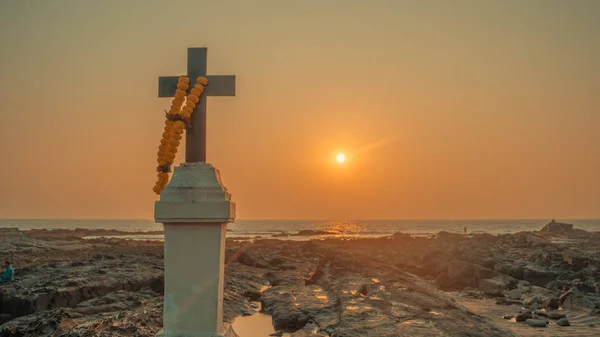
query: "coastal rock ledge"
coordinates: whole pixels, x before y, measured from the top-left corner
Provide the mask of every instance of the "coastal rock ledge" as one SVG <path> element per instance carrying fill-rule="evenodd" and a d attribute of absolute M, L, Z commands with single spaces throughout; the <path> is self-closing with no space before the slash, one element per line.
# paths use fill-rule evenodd
<path fill-rule="evenodd" d="M 541 231 L 497 236 L 442 233 L 431 238 L 398 234 L 391 237 L 354 240 L 330 239 L 306 241 L 263 239 L 251 241 L 227 240 L 224 305 L 224 320 L 233 324 L 236 317 L 252 315 L 261 310 L 272 317 L 274 330 L 294 336 L 472 336 L 517 336 L 507 326 L 469 310 L 461 304 L 463 298 L 480 301 L 493 297 L 501 306 L 530 306 L 554 316 L 555 306 L 592 313 L 600 308 L 597 286 L 600 276 L 600 236 L 592 232 L 582 236 L 580 230 L 563 233 Z M 76 236 L 60 237 L 53 235 L 44 236 L 37 232 L 35 236 L 10 235 L 0 238 L 0 248 L 15 265 L 15 281 L 0 287 L 0 337 L 25 336 L 154 336 L 162 327 L 163 247 L 161 242 L 117 239 L 85 239 Z M 578 323 L 569 317 L 570 330 Z M 540 314 L 522 319 L 539 320 Z"/>

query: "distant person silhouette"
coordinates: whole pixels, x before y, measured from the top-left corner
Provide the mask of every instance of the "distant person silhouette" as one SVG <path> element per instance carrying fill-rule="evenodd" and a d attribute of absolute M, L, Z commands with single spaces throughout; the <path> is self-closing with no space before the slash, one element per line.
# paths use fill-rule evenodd
<path fill-rule="evenodd" d="M 464 227 L 464 234 L 467 234 L 467 227 Z"/>

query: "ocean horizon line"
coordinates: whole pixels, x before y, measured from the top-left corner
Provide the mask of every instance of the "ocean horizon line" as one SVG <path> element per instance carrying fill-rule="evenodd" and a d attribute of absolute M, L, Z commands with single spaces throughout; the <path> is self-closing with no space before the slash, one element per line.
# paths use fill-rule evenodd
<path fill-rule="evenodd" d="M 554 217 L 540 218 L 536 217 L 508 218 L 493 218 L 489 217 L 475 218 L 357 218 L 353 219 L 337 218 L 244 218 L 234 219 L 237 221 L 505 221 L 518 221 L 522 220 L 529 221 L 550 221 L 553 219 L 557 221 L 564 220 L 600 220 L 600 216 L 598 217 Z M 96 220 L 119 221 L 155 221 L 151 218 L 90 218 L 68 217 L 64 218 L 58 217 L 9 217 L 5 218 L 0 218 L 0 220 L 67 220 L 71 221 L 76 220 Z"/>

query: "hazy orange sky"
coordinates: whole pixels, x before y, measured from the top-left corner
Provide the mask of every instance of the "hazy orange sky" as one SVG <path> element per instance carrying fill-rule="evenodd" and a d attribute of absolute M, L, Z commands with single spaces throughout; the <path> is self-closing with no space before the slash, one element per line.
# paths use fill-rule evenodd
<path fill-rule="evenodd" d="M 158 76 L 185 74 L 187 47 L 208 47 L 209 74 L 237 74 L 237 96 L 208 98 L 208 161 L 217 166 L 238 207 L 238 218 L 600 218 L 600 1 L 399 1 L 308 1 L 188 1 L 128 0 L 84 1 L 0 0 L 0 134 L 1 154 L 0 218 L 22 217 L 81 218 L 153 218 L 156 153 L 170 99 L 157 97 Z M 346 152 L 349 161 L 340 166 L 333 161 L 338 150 Z"/>

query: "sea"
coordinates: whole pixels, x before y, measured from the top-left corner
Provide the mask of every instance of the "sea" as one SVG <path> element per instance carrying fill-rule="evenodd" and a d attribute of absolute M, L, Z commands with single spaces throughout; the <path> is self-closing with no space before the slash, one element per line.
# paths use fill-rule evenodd
<path fill-rule="evenodd" d="M 539 230 L 552 219 L 506 219 L 484 220 L 271 220 L 253 220 L 237 220 L 228 226 L 227 237 L 243 240 L 266 238 L 274 238 L 286 240 L 302 240 L 331 238 L 335 237 L 352 239 L 363 238 L 372 238 L 389 236 L 397 232 L 406 233 L 415 236 L 429 236 L 444 231 L 455 233 L 464 233 L 465 227 L 468 233 L 475 234 L 487 233 L 496 235 Z M 141 232 L 162 231 L 162 224 L 157 223 L 150 219 L 141 219 L 137 220 L 127 219 L 122 220 L 118 219 L 0 219 L 0 227 L 16 227 L 22 230 L 39 229 L 73 229 L 77 228 L 118 230 L 126 232 Z M 556 221 L 573 224 L 578 228 L 589 231 L 600 231 L 600 219 L 556 219 Z M 118 237 L 136 240 L 163 240 L 163 234 L 147 233 L 133 233 Z"/>

